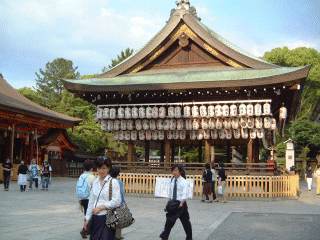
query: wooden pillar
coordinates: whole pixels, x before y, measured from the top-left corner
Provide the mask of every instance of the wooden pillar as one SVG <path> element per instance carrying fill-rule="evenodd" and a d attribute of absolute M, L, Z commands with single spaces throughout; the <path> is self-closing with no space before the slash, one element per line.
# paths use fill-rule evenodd
<path fill-rule="evenodd" d="M 30 136 L 29 139 L 30 143 L 29 141 L 29 160 L 30 160 L 29 164 L 31 164 L 31 161 L 34 157 L 34 135 L 32 134 L 28 135 Z"/>
<path fill-rule="evenodd" d="M 251 139 L 249 139 L 247 146 L 247 154 L 248 158 L 247 163 L 253 163 L 253 140 Z"/>
<path fill-rule="evenodd" d="M 211 146 L 211 162 L 215 162 L 215 147 L 213 146 Z"/>
<path fill-rule="evenodd" d="M 171 145 L 171 162 L 174 162 L 175 160 L 175 154 L 174 150 L 175 146 L 173 145 Z"/>
<path fill-rule="evenodd" d="M 145 143 L 145 162 L 149 162 L 150 147 L 150 141 L 146 140 Z"/>
<path fill-rule="evenodd" d="M 12 132 L 14 131 L 10 132 L 9 145 L 9 156 L 12 160 L 11 162 L 13 165 L 14 161 L 13 156 L 14 140 L 14 132 Z"/>
<path fill-rule="evenodd" d="M 171 150 L 170 145 L 170 141 L 166 139 L 165 142 L 165 162 L 168 163 L 170 162 L 170 148 Z M 168 169 L 170 169 L 170 165 L 168 164 L 167 164 L 164 166 Z"/>
<path fill-rule="evenodd" d="M 210 157 L 211 157 L 210 154 L 210 144 L 208 140 L 205 140 L 205 161 L 206 163 L 210 163 L 211 162 Z"/>
<path fill-rule="evenodd" d="M 26 140 L 24 137 L 23 142 L 23 155 L 22 156 L 24 157 L 22 157 L 25 162 L 26 165 L 27 163 L 27 149 Z"/>
<path fill-rule="evenodd" d="M 198 145 L 199 149 L 199 162 L 203 162 L 202 157 L 202 140 L 200 140 Z"/>
<path fill-rule="evenodd" d="M 259 163 L 259 152 L 260 148 L 259 139 L 254 139 L 253 142 L 253 163 Z"/>
<path fill-rule="evenodd" d="M 132 164 L 133 158 L 133 141 L 128 141 L 128 153 L 127 160 L 130 166 L 131 162 Z"/>
<path fill-rule="evenodd" d="M 231 163 L 231 141 L 229 138 L 227 141 L 227 162 L 230 163 Z"/>
<path fill-rule="evenodd" d="M 164 162 L 165 150 L 165 142 L 163 141 L 161 141 L 161 151 L 160 162 Z"/>

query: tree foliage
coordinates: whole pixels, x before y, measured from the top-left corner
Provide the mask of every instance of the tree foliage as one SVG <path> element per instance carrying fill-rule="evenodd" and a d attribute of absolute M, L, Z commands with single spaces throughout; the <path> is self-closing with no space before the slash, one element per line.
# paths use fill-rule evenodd
<path fill-rule="evenodd" d="M 113 59 L 111 60 L 111 64 L 106 67 L 105 66 L 102 68 L 102 72 L 105 72 L 110 69 L 114 67 L 130 56 L 132 55 L 134 50 L 129 48 L 128 48 L 123 51 L 121 51 L 120 55 L 117 55 L 117 59 Z"/>

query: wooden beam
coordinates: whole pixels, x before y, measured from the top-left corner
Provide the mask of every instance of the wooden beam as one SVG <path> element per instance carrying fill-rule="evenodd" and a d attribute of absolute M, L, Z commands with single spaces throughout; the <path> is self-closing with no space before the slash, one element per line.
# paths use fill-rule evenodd
<path fill-rule="evenodd" d="M 170 145 L 170 141 L 166 139 L 165 142 L 165 162 L 168 163 L 170 162 L 170 149 L 171 149 Z"/>
<path fill-rule="evenodd" d="M 128 141 L 128 158 L 127 156 L 128 163 L 134 162 L 133 161 L 133 141 Z"/>
<path fill-rule="evenodd" d="M 253 163 L 253 141 L 251 138 L 248 142 L 247 147 L 247 154 L 248 158 L 247 163 Z"/>
<path fill-rule="evenodd" d="M 198 146 L 199 148 L 199 162 L 203 162 L 202 155 L 202 140 L 199 140 Z"/>
<path fill-rule="evenodd" d="M 207 140 L 205 140 L 205 161 L 206 163 L 210 163 L 211 161 L 210 156 L 211 158 L 210 153 L 210 142 Z"/>
<path fill-rule="evenodd" d="M 164 162 L 165 150 L 165 142 L 163 141 L 161 141 L 161 151 L 160 162 Z"/>
<path fill-rule="evenodd" d="M 146 140 L 145 141 L 145 162 L 149 162 L 150 147 L 150 141 Z"/>

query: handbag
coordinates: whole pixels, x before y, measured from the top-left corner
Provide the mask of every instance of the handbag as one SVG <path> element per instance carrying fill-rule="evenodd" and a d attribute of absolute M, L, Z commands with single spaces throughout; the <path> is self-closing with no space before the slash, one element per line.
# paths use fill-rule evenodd
<path fill-rule="evenodd" d="M 132 216 L 132 214 L 126 204 L 123 205 L 123 206 L 115 208 L 110 209 L 107 211 L 106 224 L 109 228 L 116 229 L 122 229 L 128 227 L 133 224 L 135 220 Z M 112 178 L 109 185 L 109 201 L 111 201 L 112 195 Z"/>
<path fill-rule="evenodd" d="M 176 200 L 170 200 L 172 201 L 168 201 L 165 211 L 167 211 L 167 212 L 172 214 L 178 212 L 179 208 L 177 207 L 180 205 L 180 201 Z"/>
<path fill-rule="evenodd" d="M 223 194 L 223 189 L 221 185 L 219 185 L 218 188 L 218 194 Z"/>

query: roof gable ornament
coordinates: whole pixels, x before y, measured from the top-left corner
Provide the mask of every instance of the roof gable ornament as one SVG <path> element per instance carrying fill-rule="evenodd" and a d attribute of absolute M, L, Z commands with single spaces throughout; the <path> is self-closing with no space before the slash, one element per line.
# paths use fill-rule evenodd
<path fill-rule="evenodd" d="M 176 1 L 177 7 L 177 9 L 172 9 L 171 12 L 170 17 L 174 16 L 175 15 L 179 15 L 177 16 L 183 17 L 184 13 L 185 15 L 187 11 L 198 20 L 201 21 L 201 18 L 197 16 L 196 8 L 194 6 L 190 6 L 190 1 L 186 0 L 188 1 L 181 0 L 180 2 L 178 1 Z"/>

